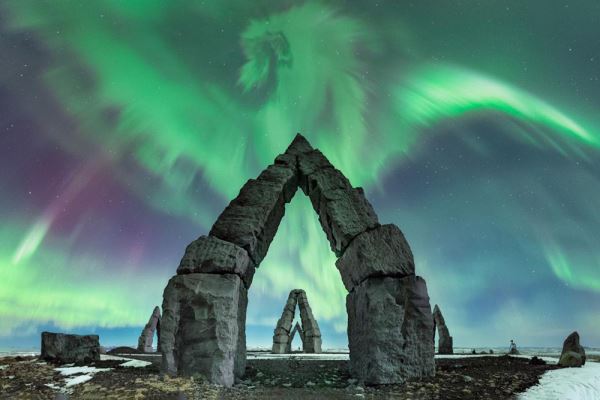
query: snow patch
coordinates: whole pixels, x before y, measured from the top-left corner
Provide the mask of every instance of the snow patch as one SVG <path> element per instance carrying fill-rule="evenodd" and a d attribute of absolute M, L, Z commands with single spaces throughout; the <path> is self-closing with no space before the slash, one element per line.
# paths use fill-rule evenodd
<path fill-rule="evenodd" d="M 0 370 L 4 370 L 4 369 L 8 368 L 8 365 L 0 365 Z"/>
<path fill-rule="evenodd" d="M 61 373 L 61 375 L 68 376 L 76 374 L 94 374 L 98 372 L 110 371 L 113 368 L 99 368 L 87 366 L 81 366 L 77 367 L 64 367 L 54 368 Z"/>
<path fill-rule="evenodd" d="M 139 360 L 131 360 L 124 363 L 120 364 L 120 366 L 125 367 L 131 367 L 136 368 L 145 367 L 152 364 L 151 362 Z"/>
<path fill-rule="evenodd" d="M 86 382 L 92 379 L 93 375 L 94 374 L 83 374 L 85 375 L 80 375 L 70 378 L 65 379 L 66 387 L 70 387 L 78 384 Z"/>
<path fill-rule="evenodd" d="M 518 400 L 591 400 L 600 399 L 600 363 L 594 362 L 587 362 L 582 368 L 564 368 L 545 372 L 542 376 L 538 385 L 531 387 L 525 392 L 518 396 Z"/>

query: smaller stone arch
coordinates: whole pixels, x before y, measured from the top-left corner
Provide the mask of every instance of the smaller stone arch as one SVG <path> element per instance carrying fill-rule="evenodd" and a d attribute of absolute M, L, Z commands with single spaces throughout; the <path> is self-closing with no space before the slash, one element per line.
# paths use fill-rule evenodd
<path fill-rule="evenodd" d="M 302 343 L 302 347 L 304 350 L 304 336 L 303 331 L 299 323 L 297 321 L 296 323 L 291 333 L 290 332 L 290 337 L 288 345 L 288 349 L 287 353 L 291 353 L 292 352 L 292 348 L 291 347 L 296 334 L 297 332 L 300 337 Z"/>
<path fill-rule="evenodd" d="M 155 331 L 157 335 L 157 352 L 161 352 L 160 343 L 160 331 L 161 313 L 160 309 L 157 305 L 153 311 L 147 323 L 143 329 L 140 336 L 138 340 L 138 350 L 144 352 L 153 352 L 153 348 L 152 345 Z"/>
<path fill-rule="evenodd" d="M 321 353 L 321 333 L 317 322 L 312 313 L 305 291 L 301 289 L 293 289 L 290 293 L 280 319 L 278 321 L 274 331 L 272 353 L 278 354 L 291 353 L 291 343 L 297 331 L 300 335 L 303 346 L 303 351 L 307 353 Z M 296 307 L 298 307 L 300 313 L 301 327 L 297 322 L 293 330 L 292 323 L 294 319 Z"/>
<path fill-rule="evenodd" d="M 453 354 L 453 339 L 451 335 L 450 337 L 449 331 L 444 318 L 438 305 L 435 305 L 433 312 L 433 321 L 434 319 L 433 333 L 434 343 L 435 339 L 436 327 L 439 336 L 438 341 L 438 354 Z"/>

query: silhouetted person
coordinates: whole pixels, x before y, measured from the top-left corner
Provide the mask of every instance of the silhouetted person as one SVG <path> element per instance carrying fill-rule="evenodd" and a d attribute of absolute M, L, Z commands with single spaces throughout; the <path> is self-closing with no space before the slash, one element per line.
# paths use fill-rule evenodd
<path fill-rule="evenodd" d="M 509 350 L 509 354 L 519 354 L 516 344 L 515 344 L 514 340 L 511 339 L 510 344 Z"/>

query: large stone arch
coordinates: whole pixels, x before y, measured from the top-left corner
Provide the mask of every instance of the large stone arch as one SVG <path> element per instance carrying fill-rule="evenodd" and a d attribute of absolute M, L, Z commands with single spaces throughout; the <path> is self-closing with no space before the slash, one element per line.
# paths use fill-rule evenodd
<path fill-rule="evenodd" d="M 163 296 L 163 313 L 160 344 L 163 354 L 162 368 L 165 373 L 185 375 L 202 373 L 212 382 L 230 386 L 245 371 L 245 321 L 247 294 L 255 271 L 265 256 L 285 211 L 285 204 L 291 201 L 298 187 L 309 197 L 332 249 L 338 258 L 336 264 L 348 293 L 346 301 L 351 374 L 366 384 L 400 383 L 408 378 L 434 375 L 433 322 L 425 280 L 415 275 L 412 252 L 400 229 L 392 224 L 380 225 L 377 216 L 361 188 L 354 188 L 343 174 L 333 166 L 319 150 L 314 150 L 302 135 L 297 135 L 286 151 L 282 154 L 255 179 L 250 179 L 220 215 L 207 236 L 202 236 L 188 246 L 175 275 L 168 283 Z"/>

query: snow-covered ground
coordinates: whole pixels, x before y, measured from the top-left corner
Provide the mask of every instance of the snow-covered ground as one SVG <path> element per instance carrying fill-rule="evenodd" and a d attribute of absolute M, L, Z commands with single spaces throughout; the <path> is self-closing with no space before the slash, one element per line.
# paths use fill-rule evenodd
<path fill-rule="evenodd" d="M 88 366 L 73 366 L 73 364 L 67 364 L 54 369 L 60 372 L 61 376 L 65 376 L 64 383 L 60 385 L 49 383 L 45 385 L 61 392 L 69 393 L 69 388 L 75 385 L 90 381 L 96 373 L 104 372 L 112 370 L 112 368 L 99 368 Z M 119 365 L 125 367 L 132 367 L 134 368 L 147 366 L 151 364 L 150 362 L 127 358 L 108 355 L 101 355 L 101 360 L 120 360 L 125 361 Z"/>
<path fill-rule="evenodd" d="M 600 399 L 600 363 L 594 362 L 587 362 L 582 368 L 566 368 L 549 371 L 542 376 L 538 385 L 530 388 L 524 393 L 519 396 L 517 400 L 596 400 Z"/>

